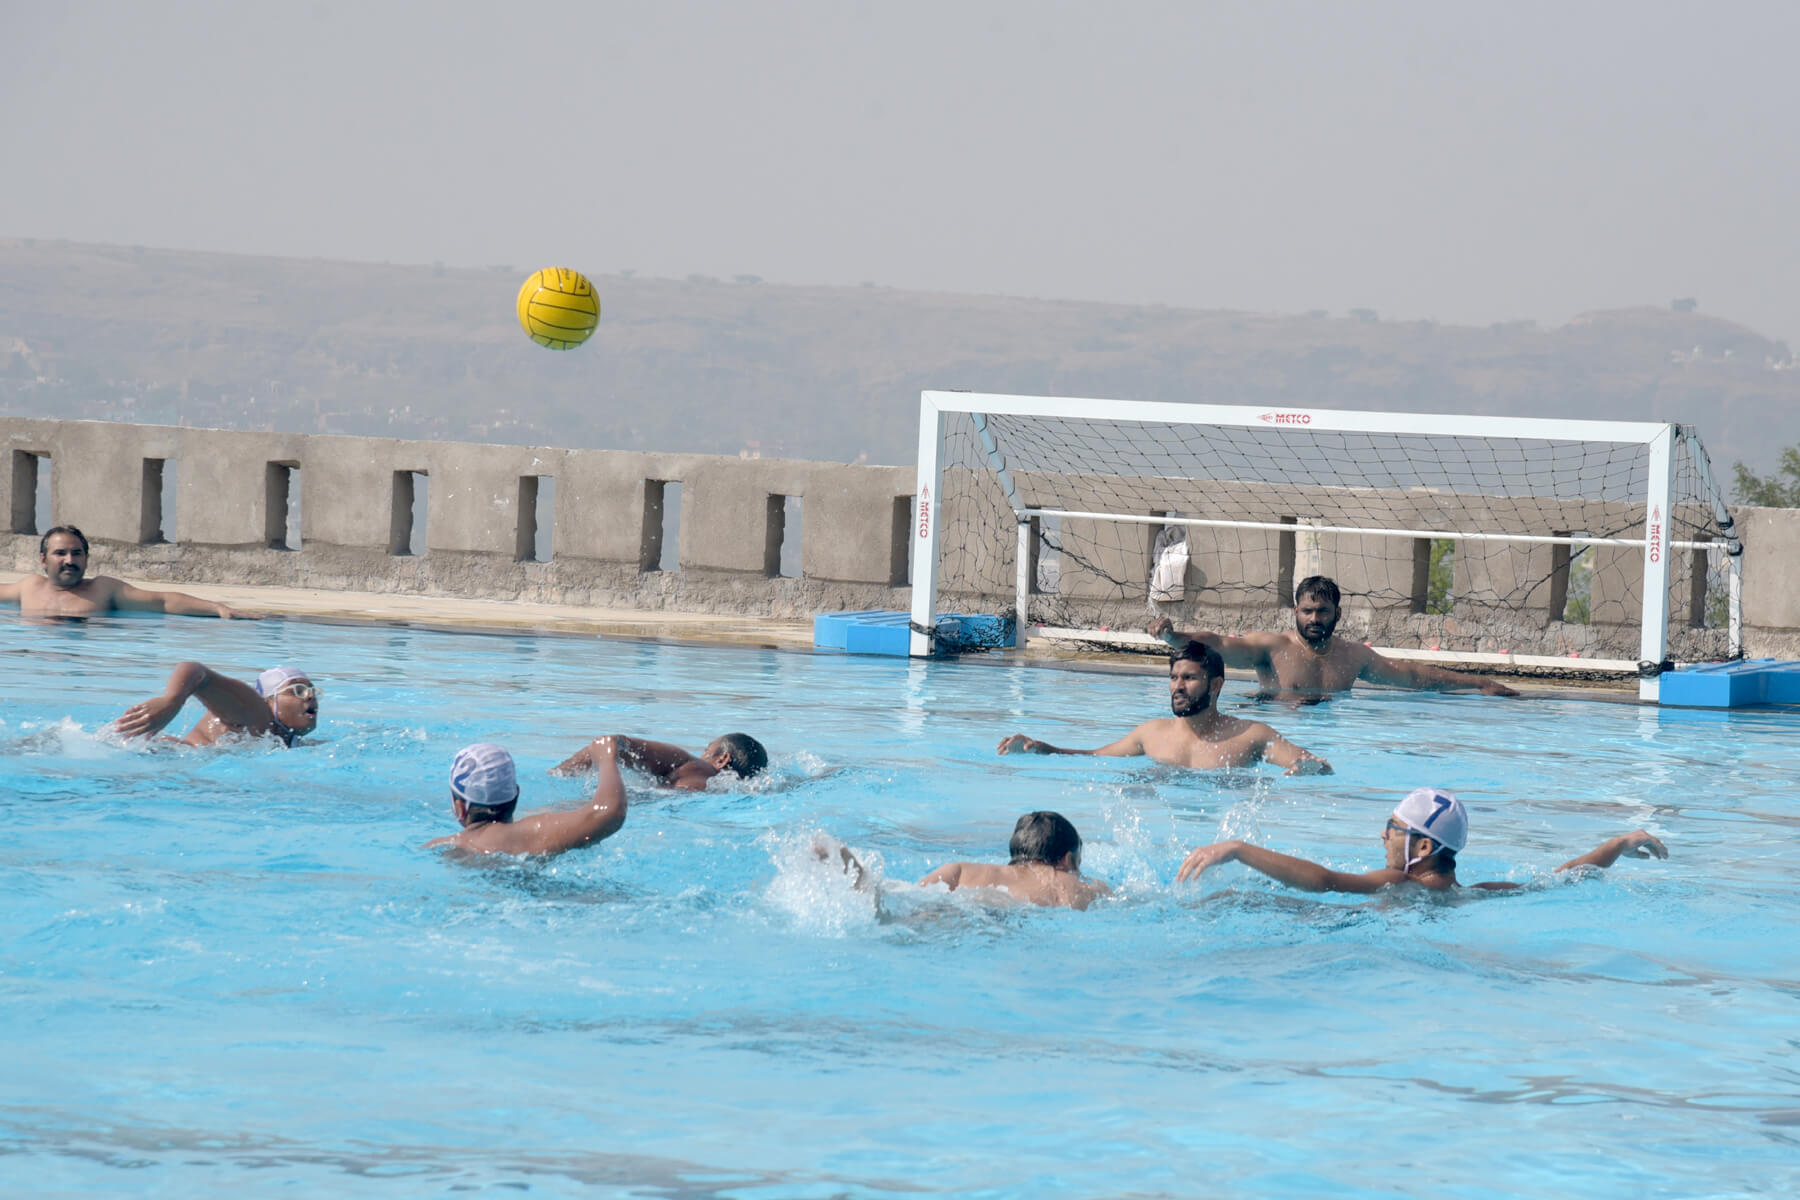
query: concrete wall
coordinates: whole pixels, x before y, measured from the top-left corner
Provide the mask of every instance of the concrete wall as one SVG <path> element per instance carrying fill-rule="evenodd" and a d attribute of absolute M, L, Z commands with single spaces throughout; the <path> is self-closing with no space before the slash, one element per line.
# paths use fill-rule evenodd
<path fill-rule="evenodd" d="M 611 607 L 805 616 L 821 610 L 906 607 L 907 506 L 915 481 L 911 469 L 789 461 L 205 430 L 92 422 L 0 418 L 0 492 L 11 500 L 5 560 L 15 570 L 37 570 L 37 540 L 28 476 L 35 468 L 51 474 L 51 522 L 79 525 L 95 545 L 95 570 L 140 579 L 507 598 Z M 545 476 L 556 482 L 550 560 L 531 562 L 532 494 Z M 677 571 L 661 571 L 662 497 L 674 483 L 682 489 Z M 411 524 L 406 492 L 418 472 L 429 488 L 425 553 L 405 553 Z M 145 460 L 163 461 L 176 482 L 173 529 L 158 520 Z M 299 544 L 288 544 L 280 489 L 297 480 Z M 799 538 L 800 578 L 779 577 L 783 538 Z M 800 501 L 799 531 L 782 523 L 788 497 Z M 151 540 L 160 523 L 170 545 Z"/>
<path fill-rule="evenodd" d="M 50 470 L 52 522 L 80 525 L 95 544 L 95 570 L 143 580 L 244 583 L 790 617 L 840 609 L 905 608 L 913 470 L 807 462 L 226 431 L 0 417 L 0 494 L 9 498 L 10 532 L 0 532 L 3 561 L 17 570 L 38 569 L 31 474 Z M 1284 628 L 1290 620 L 1280 589 L 1314 570 L 1335 577 L 1348 595 L 1345 632 L 1395 645 L 1633 658 L 1643 556 L 1639 550 L 1596 550 L 1590 625 L 1554 620 L 1556 564 L 1553 548 L 1461 542 L 1452 614 L 1416 612 L 1423 543 L 1404 538 L 1308 533 L 1298 524 L 1293 532 L 1194 528 L 1185 602 L 1161 607 L 1181 624 L 1223 629 Z M 1141 590 L 1157 526 L 1063 521 L 1063 592 L 1033 598 L 1032 619 L 1139 627 L 1148 615 Z M 1394 528 L 1438 528 L 1442 500 L 1428 492 L 1286 487 L 1279 496 L 1234 494 L 1246 485 L 1157 479 L 1157 512 L 1267 511 L 1258 520 L 1334 522 L 1379 511 Z M 1800 655 L 1800 510 L 1739 509 L 1746 649 L 1749 655 Z M 992 488 L 959 505 L 941 505 L 944 592 L 987 610 L 1012 606 L 1017 534 L 1011 511 Z M 1719 631 L 1696 628 L 1695 555 L 1677 552 L 1671 559 L 1672 651 L 1679 657 L 1710 657 Z M 1542 526 L 1545 533 L 1618 528 L 1616 505 L 1531 500 L 1529 514 L 1495 512 L 1491 524 Z M 1118 503 L 1103 480 L 1020 472 L 1017 481 L 1028 503 L 1103 511 Z M 531 562 L 531 493 L 547 476 L 555 486 L 550 560 Z M 416 472 L 429 481 L 426 552 L 407 554 L 407 491 Z M 778 576 L 785 497 L 801 502 L 800 577 Z M 664 496 L 681 485 L 678 570 L 660 570 Z M 166 463 L 176 482 L 175 519 L 157 515 L 156 463 Z M 298 479 L 299 544 L 288 538 L 280 489 Z M 946 470 L 945 495 L 968 494 L 957 468 Z"/>

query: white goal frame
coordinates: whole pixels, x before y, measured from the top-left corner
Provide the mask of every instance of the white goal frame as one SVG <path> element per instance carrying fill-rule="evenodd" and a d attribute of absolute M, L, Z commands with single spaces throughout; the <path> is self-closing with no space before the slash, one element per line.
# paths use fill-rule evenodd
<path fill-rule="evenodd" d="M 1725 548 L 1729 555 L 1729 639 L 1733 656 L 1741 649 L 1740 545 L 1703 453 L 1693 455 L 1725 542 L 1669 541 L 1667 526 L 1675 468 L 1673 449 L 1677 439 L 1696 438 L 1691 428 L 1673 423 L 1521 418 L 1215 405 L 1026 396 L 929 390 L 921 394 L 917 473 L 918 514 L 912 528 L 913 560 L 910 655 L 924 657 L 934 653 L 939 575 L 939 500 L 942 481 L 941 458 L 948 414 L 997 415 L 1222 427 L 1489 438 L 1643 445 L 1649 451 L 1643 535 L 1629 538 L 1535 536 L 1438 530 L 1321 526 L 1316 530 L 1417 538 L 1530 542 L 1582 546 L 1642 547 L 1643 553 L 1643 602 L 1639 661 L 1582 660 L 1582 668 L 1638 672 L 1640 699 L 1656 700 L 1668 637 L 1670 556 L 1676 549 Z M 1224 526 L 1293 532 L 1294 526 L 1026 507 L 1014 487 L 1002 450 L 977 419 L 987 461 L 1019 524 L 1014 646 L 1023 644 L 1030 589 L 1029 521 L 1036 516 L 1165 525 Z M 1112 637 L 1116 641 L 1149 641 L 1147 635 Z M 1462 655 L 1488 661 L 1508 656 Z M 1395 651 L 1404 657 L 1423 657 L 1417 652 Z"/>

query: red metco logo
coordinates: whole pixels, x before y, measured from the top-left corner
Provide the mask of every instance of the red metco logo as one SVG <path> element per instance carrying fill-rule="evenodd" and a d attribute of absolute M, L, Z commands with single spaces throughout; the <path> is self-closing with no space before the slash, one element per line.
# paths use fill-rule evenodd
<path fill-rule="evenodd" d="M 1266 412 L 1259 415 L 1260 420 L 1266 423 L 1293 425 L 1309 425 L 1312 420 L 1311 414 L 1303 412 Z"/>
<path fill-rule="evenodd" d="M 1663 537 L 1659 506 L 1653 506 L 1650 522 L 1648 528 L 1648 562 L 1652 564 L 1660 562 L 1663 548 Z"/>
<path fill-rule="evenodd" d="M 922 539 L 928 538 L 930 525 L 930 494 L 928 488 L 922 488 L 919 495 L 918 506 L 919 519 L 918 526 L 918 536 Z"/>

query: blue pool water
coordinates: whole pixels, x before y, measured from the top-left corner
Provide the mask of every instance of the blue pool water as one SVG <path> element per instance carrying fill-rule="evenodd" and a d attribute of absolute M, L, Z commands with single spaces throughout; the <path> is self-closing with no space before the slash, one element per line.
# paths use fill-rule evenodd
<path fill-rule="evenodd" d="M 0 883 L 9 901 L 0 954 L 8 1049 L 0 1084 L 0 1193 L 22 1195 L 853 1197 L 894 1196 L 1730 1195 L 1791 1192 L 1800 1181 L 1800 974 L 1794 969 L 1797 719 L 1781 713 L 1675 714 L 1614 704 L 1373 693 L 1303 711 L 1256 706 L 1229 684 L 1225 707 L 1267 720 L 1338 767 L 1332 778 L 1177 772 L 1139 763 L 994 756 L 1008 731 L 1092 746 L 1167 708 L 1163 681 L 1142 675 L 364 627 L 119 618 L 55 628 L 0 621 Z M 597 732 L 659 736 L 693 748 L 732 728 L 761 736 L 775 759 L 772 780 L 706 794 L 663 794 L 636 778 L 627 826 L 604 845 L 552 861 L 470 868 L 419 848 L 453 829 L 442 782 L 453 751 L 476 739 L 508 743 L 520 760 L 527 808 L 577 804 L 588 786 L 543 772 Z M 1472 810 L 1462 877 L 1533 881 L 1528 891 L 1466 904 L 1296 895 L 1232 865 L 1193 888 L 1172 883 L 1187 848 L 1233 835 L 1357 870 L 1379 865 L 1378 829 L 1400 793 L 1425 782 L 1458 790 Z M 104 722 L 153 692 L 182 657 L 242 674 L 282 661 L 307 667 L 326 690 L 321 731 L 300 749 L 149 750 L 107 738 Z M 1120 892 L 1088 913 L 997 907 L 910 884 L 945 860 L 1000 860 L 1015 817 L 1040 806 L 1066 813 L 1089 840 L 1084 866 Z M 1637 826 L 1664 837 L 1673 857 L 1557 884 L 1553 865 Z M 809 856 L 816 831 L 842 837 L 887 880 L 879 907 Z"/>

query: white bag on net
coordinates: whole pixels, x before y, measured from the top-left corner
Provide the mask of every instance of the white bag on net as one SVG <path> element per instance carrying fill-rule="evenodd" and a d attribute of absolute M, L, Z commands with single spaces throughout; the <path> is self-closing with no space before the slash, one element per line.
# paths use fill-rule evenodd
<path fill-rule="evenodd" d="M 1185 598 L 1185 578 L 1189 557 L 1185 526 L 1164 526 L 1155 539 L 1152 549 L 1152 570 L 1148 597 L 1154 602 L 1174 602 Z"/>

